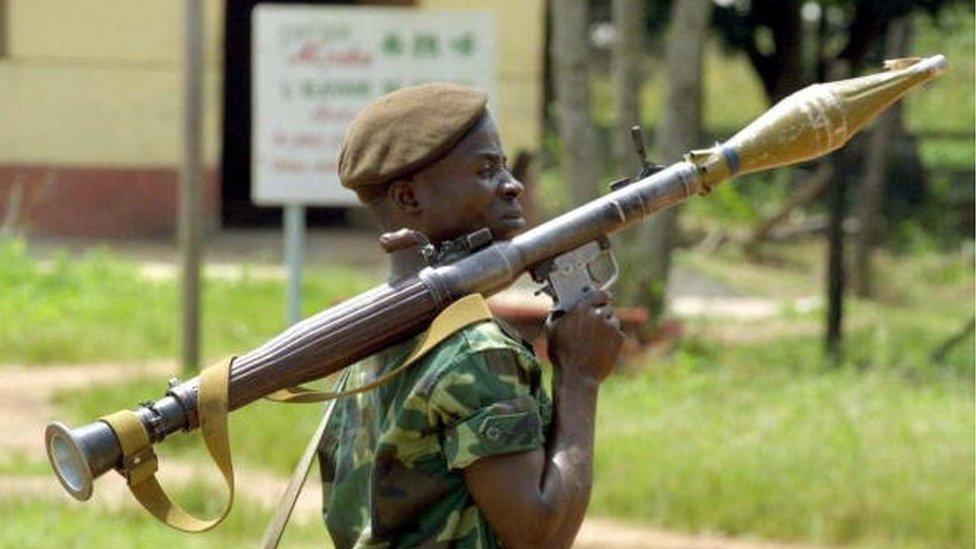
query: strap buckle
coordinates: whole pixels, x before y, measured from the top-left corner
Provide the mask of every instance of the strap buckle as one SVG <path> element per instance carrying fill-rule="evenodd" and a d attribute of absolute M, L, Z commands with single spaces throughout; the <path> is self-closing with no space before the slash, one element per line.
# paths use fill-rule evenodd
<path fill-rule="evenodd" d="M 129 486 L 135 486 L 153 477 L 158 468 L 158 461 L 151 444 L 123 457 L 122 467 L 120 472 L 126 479 Z"/>

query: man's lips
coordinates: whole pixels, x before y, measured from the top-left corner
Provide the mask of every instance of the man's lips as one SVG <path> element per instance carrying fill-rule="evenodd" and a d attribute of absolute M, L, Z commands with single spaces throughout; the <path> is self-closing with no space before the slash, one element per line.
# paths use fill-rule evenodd
<path fill-rule="evenodd" d="M 524 216 L 523 210 L 520 204 L 513 204 L 508 208 L 502 212 L 501 219 L 522 219 Z"/>

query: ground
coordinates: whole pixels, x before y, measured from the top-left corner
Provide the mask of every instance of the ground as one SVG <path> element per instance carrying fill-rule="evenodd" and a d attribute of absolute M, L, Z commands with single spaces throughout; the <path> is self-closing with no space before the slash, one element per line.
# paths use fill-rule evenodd
<path fill-rule="evenodd" d="M 49 400 L 54 392 L 154 374 L 163 380 L 177 369 L 175 363 L 157 362 L 134 368 L 130 365 L 111 364 L 52 366 L 42 369 L 11 365 L 0 368 L 0 431 L 6 434 L 0 438 L 0 455 L 15 453 L 35 456 L 43 453 L 42 433 L 46 424 L 56 417 Z M 713 537 L 684 535 L 595 517 L 586 521 L 577 539 L 576 546 L 582 548 L 610 547 L 634 549 L 652 548 L 667 549 L 769 549 L 802 546 Z M 0 499 L 27 497 L 49 499 L 52 506 L 77 505 L 62 489 L 51 473 L 30 476 L 0 477 Z M 237 468 L 235 472 L 241 498 L 251 500 L 267 508 L 274 507 L 287 485 L 287 478 L 259 471 Z M 111 508 L 138 505 L 128 493 L 121 479 L 110 473 L 107 478 L 97 481 L 93 503 Z M 161 467 L 161 482 L 166 485 L 191 482 L 207 469 L 199 463 L 174 460 L 167 460 Z M 320 505 L 319 492 L 308 485 L 296 505 L 295 520 L 307 521 L 318 520 Z"/>

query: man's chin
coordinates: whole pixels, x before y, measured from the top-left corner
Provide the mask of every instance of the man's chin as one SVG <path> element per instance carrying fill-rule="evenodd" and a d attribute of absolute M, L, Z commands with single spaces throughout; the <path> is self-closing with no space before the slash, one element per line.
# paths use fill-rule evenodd
<path fill-rule="evenodd" d="M 497 239 L 507 240 L 512 238 L 525 230 L 527 223 L 525 219 L 521 217 L 509 217 L 500 219 L 495 230 L 493 230 L 493 236 Z"/>

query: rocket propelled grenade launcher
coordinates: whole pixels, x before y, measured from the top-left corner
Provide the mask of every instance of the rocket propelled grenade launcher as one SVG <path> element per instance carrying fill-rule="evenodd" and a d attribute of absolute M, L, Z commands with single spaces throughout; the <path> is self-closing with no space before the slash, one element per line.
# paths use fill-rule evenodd
<path fill-rule="evenodd" d="M 432 262 L 416 274 L 383 285 L 298 323 L 262 346 L 236 359 L 229 371 L 227 410 L 233 410 L 278 390 L 325 377 L 392 344 L 422 332 L 439 312 L 468 293 L 490 295 L 504 288 L 528 270 L 539 280 L 546 279 L 561 308 L 569 308 L 578 297 L 566 281 L 580 280 L 567 271 L 588 268 L 587 260 L 605 249 L 605 236 L 698 194 L 704 194 L 731 177 L 809 160 L 837 150 L 865 125 L 909 91 L 937 77 L 948 66 L 942 54 L 927 58 L 897 60 L 886 64 L 891 70 L 867 76 L 810 86 L 787 97 L 726 142 L 687 154 L 684 160 L 632 182 L 505 242 L 473 237 L 465 254 L 457 254 L 443 262 Z M 112 468 L 127 471 L 117 434 L 102 420 L 72 429 L 56 421 L 46 429 L 46 445 L 50 462 L 62 485 L 74 497 L 82 501 L 90 498 L 94 479 Z M 200 377 L 172 385 L 165 397 L 134 410 L 150 443 L 157 443 L 173 432 L 193 430 L 200 425 L 197 404 Z"/>

